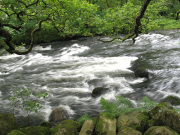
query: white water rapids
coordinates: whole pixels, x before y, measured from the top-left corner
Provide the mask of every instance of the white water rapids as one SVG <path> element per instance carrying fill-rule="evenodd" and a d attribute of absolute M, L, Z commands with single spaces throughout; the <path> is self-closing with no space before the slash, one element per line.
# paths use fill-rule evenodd
<path fill-rule="evenodd" d="M 68 112 L 71 118 L 76 118 L 86 113 L 87 113 L 91 116 L 95 116 L 101 111 L 100 100 L 103 97 L 108 100 L 114 100 L 116 95 L 125 95 L 133 100 L 143 96 L 147 96 L 152 99 L 157 100 L 167 96 L 168 95 L 175 95 L 180 97 L 180 86 L 179 82 L 180 68 L 180 38 L 176 35 L 180 35 L 180 30 L 175 30 L 177 31 L 160 32 L 145 34 L 138 37 L 134 45 L 131 40 L 129 40 L 123 43 L 103 43 L 96 40 L 96 38 L 91 38 L 45 44 L 35 46 L 32 52 L 27 55 L 22 56 L 16 55 L 6 55 L 0 56 L 0 113 L 6 112 L 11 113 L 12 111 L 10 103 L 7 99 L 11 94 L 13 90 L 24 88 L 32 89 L 34 93 L 50 91 L 49 95 L 46 99 L 41 101 L 44 108 L 40 110 L 38 114 L 32 114 L 37 117 L 41 116 L 37 122 L 34 119 L 33 123 L 39 123 L 40 121 L 47 120 L 50 113 L 54 108 L 61 107 L 65 108 Z M 150 71 L 153 75 L 149 80 L 135 77 L 133 72 L 129 68 L 131 67 L 131 63 L 138 59 L 144 59 L 154 67 Z M 97 87 L 104 87 L 110 90 L 96 99 L 91 96 L 92 90 Z M 26 116 L 24 111 L 17 108 L 16 111 L 16 115 L 19 119 Z"/>

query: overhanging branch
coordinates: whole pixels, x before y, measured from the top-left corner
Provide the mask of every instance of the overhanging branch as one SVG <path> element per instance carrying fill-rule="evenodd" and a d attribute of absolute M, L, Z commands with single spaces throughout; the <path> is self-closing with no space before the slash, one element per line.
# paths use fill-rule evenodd
<path fill-rule="evenodd" d="M 128 35 L 124 38 L 123 39 L 119 37 L 116 37 L 111 40 L 107 41 L 104 41 L 100 39 L 97 40 L 104 42 L 111 42 L 117 39 L 121 39 L 122 41 L 122 42 L 130 38 L 132 38 L 134 44 L 135 40 L 135 38 L 138 37 L 139 32 L 139 28 L 141 25 L 141 20 L 143 17 L 148 5 L 149 5 L 149 4 L 151 0 L 144 0 L 144 2 L 141 8 L 139 13 L 136 17 L 135 22 L 134 31 L 130 34 Z"/>

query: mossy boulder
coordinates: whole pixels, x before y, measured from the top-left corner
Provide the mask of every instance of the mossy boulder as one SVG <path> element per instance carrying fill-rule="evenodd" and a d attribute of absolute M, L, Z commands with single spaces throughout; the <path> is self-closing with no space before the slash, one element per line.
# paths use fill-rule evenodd
<path fill-rule="evenodd" d="M 158 105 L 150 111 L 149 110 L 149 114 L 154 121 L 155 123 L 155 125 L 160 126 L 167 126 L 173 129 L 177 132 L 180 133 L 180 114 L 177 113 L 172 107 L 173 106 L 169 106 L 168 103 L 161 103 Z"/>
<path fill-rule="evenodd" d="M 69 119 L 64 121 L 63 121 L 57 125 L 56 126 L 53 130 L 53 134 L 56 135 L 78 135 L 80 130 L 80 123 L 77 122 L 72 120 L 73 119 Z"/>
<path fill-rule="evenodd" d="M 92 92 L 92 97 L 97 97 L 103 94 L 108 91 L 108 88 L 101 87 L 97 87 L 93 89 Z"/>
<path fill-rule="evenodd" d="M 49 122 L 42 122 L 39 126 L 45 127 L 49 127 L 50 129 L 51 126 Z"/>
<path fill-rule="evenodd" d="M 178 133 L 166 126 L 154 126 L 150 128 L 143 134 L 146 135 L 178 135 Z"/>
<path fill-rule="evenodd" d="M 46 127 L 38 126 L 31 126 L 21 129 L 21 133 L 22 132 L 27 135 L 51 135 L 51 131 L 50 128 Z"/>
<path fill-rule="evenodd" d="M 95 131 L 96 135 L 116 135 L 116 125 L 117 121 L 116 119 L 112 119 L 108 118 L 108 114 L 104 113 L 101 113 L 98 115 L 98 119 L 96 124 Z"/>
<path fill-rule="evenodd" d="M 17 123 L 15 118 L 12 114 L 8 114 L 6 113 L 4 114 L 0 114 L 0 135 L 6 135 L 12 130 L 16 129 L 17 127 Z"/>
<path fill-rule="evenodd" d="M 94 128 L 95 126 L 95 122 L 94 124 L 93 120 L 86 120 L 83 125 L 79 134 L 80 135 L 93 135 Z"/>
<path fill-rule="evenodd" d="M 12 130 L 11 132 L 6 135 L 25 135 L 25 134 L 18 130 Z"/>
<path fill-rule="evenodd" d="M 179 98 L 175 96 L 169 96 L 165 98 L 160 102 L 168 102 L 172 104 L 173 105 L 180 105 L 180 98 Z"/>
<path fill-rule="evenodd" d="M 127 127 L 121 127 L 119 130 L 117 135 L 141 135 L 143 134 L 139 131 L 134 129 L 135 128 Z"/>
<path fill-rule="evenodd" d="M 159 114 L 161 112 L 163 111 L 161 110 L 167 110 L 165 109 L 173 110 L 173 108 L 171 104 L 167 102 L 162 102 L 158 104 L 158 105 L 148 112 L 149 116 L 154 119 L 158 113 Z"/>
<path fill-rule="evenodd" d="M 64 120 L 69 119 L 69 116 L 67 111 L 63 108 L 58 108 L 54 109 L 51 113 L 49 117 L 49 122 L 52 124 L 50 125 L 55 125 L 60 122 Z"/>
<path fill-rule="evenodd" d="M 147 112 L 135 111 L 134 112 L 123 114 L 120 115 L 118 119 L 117 126 L 118 130 L 122 128 L 123 127 L 129 127 L 134 128 L 134 129 L 139 131 L 143 133 L 145 132 L 148 126 L 149 116 Z"/>

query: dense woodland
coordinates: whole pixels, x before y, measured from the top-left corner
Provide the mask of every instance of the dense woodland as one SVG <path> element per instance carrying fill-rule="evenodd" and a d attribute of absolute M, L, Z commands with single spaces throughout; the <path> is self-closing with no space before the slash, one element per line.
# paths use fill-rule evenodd
<path fill-rule="evenodd" d="M 145 2 L 151 2 L 147 4 L 147 9 L 144 10 L 146 14 L 142 14 L 141 21 L 141 25 L 138 26 L 138 33 L 145 33 L 149 31 L 161 29 L 167 29 L 180 28 L 180 21 L 178 20 L 179 16 L 180 4 L 180 0 L 111 0 L 7 0 L 0 0 L 0 48 L 6 50 L 11 53 L 21 53 L 18 51 L 11 51 L 16 49 L 17 45 L 27 45 L 29 44 L 50 42 L 54 41 L 71 39 L 75 37 L 88 36 L 107 35 L 130 34 L 134 32 L 135 25 L 136 21 L 135 20 L 137 16 L 140 12 Z M 30 48 L 27 52 L 21 54 L 24 54 L 30 52 L 32 48 Z"/>

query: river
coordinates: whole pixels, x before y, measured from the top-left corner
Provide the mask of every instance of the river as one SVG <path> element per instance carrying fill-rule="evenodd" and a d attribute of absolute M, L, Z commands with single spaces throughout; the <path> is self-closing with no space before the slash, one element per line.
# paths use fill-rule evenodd
<path fill-rule="evenodd" d="M 32 89 L 33 93 L 50 91 L 48 96 L 45 100 L 41 99 L 41 104 L 45 107 L 39 110 L 38 114 L 32 114 L 31 117 L 36 117 L 29 122 L 35 125 L 47 119 L 53 109 L 60 107 L 64 108 L 73 120 L 86 113 L 87 113 L 92 117 L 97 115 L 101 110 L 100 99 L 102 97 L 108 100 L 114 100 L 116 95 L 121 95 L 127 97 L 136 102 L 140 98 L 147 96 L 152 100 L 159 101 L 169 95 L 174 95 L 180 97 L 180 30 L 169 30 L 167 31 L 157 31 L 146 34 L 142 34 L 137 38 L 134 44 L 131 39 L 122 43 L 118 42 L 103 43 L 94 38 L 82 38 L 75 40 L 60 42 L 56 42 L 36 45 L 31 53 L 22 56 L 16 55 L 6 55 L 0 56 L 0 113 L 12 113 L 12 109 L 10 103 L 7 99 L 12 93 L 13 90 L 23 88 Z M 149 79 L 135 77 L 134 72 L 130 70 L 132 62 L 140 60 L 142 63 L 146 63 L 152 67 L 147 70 L 150 74 Z M 97 87 L 104 87 L 109 89 L 108 92 L 96 98 L 91 97 L 92 90 Z M 22 124 L 26 116 L 26 112 L 16 107 L 15 114 L 18 121 Z M 109 38 L 105 38 L 106 41 Z"/>

